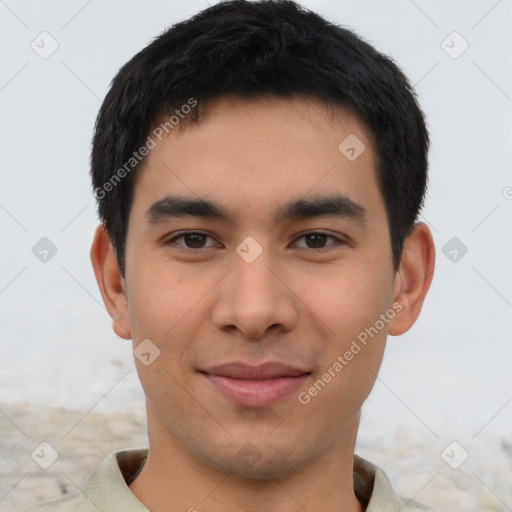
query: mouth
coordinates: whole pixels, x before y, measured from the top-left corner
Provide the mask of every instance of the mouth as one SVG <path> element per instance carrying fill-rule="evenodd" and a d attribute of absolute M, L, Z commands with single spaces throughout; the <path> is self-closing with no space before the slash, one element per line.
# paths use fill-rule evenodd
<path fill-rule="evenodd" d="M 256 366 L 250 366 L 243 363 L 230 363 L 206 369 L 199 372 L 218 393 L 233 404 L 244 407 L 262 408 L 273 405 L 296 392 L 302 387 L 311 374 L 309 371 L 278 362 L 270 362 Z"/>

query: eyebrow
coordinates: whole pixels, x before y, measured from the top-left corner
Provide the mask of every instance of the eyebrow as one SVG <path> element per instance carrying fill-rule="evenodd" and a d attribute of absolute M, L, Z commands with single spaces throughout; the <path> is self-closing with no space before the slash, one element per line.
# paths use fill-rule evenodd
<path fill-rule="evenodd" d="M 367 211 L 363 206 L 344 195 L 337 194 L 330 195 L 296 199 L 278 207 L 273 214 L 273 220 L 276 224 L 291 220 L 302 220 L 320 217 L 332 217 L 347 218 L 361 222 L 367 220 Z M 232 217 L 225 207 L 215 202 L 201 198 L 195 198 L 176 195 L 167 195 L 150 206 L 146 212 L 146 218 L 150 224 L 156 224 L 172 218 L 177 218 L 189 216 L 229 221 Z"/>

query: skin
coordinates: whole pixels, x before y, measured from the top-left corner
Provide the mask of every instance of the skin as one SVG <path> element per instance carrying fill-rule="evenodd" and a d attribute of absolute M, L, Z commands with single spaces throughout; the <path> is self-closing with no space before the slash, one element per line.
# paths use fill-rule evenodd
<path fill-rule="evenodd" d="M 210 105 L 202 122 L 188 124 L 181 134 L 176 129 L 151 150 L 136 183 L 126 242 L 126 274 L 123 280 L 109 239 L 101 225 L 96 232 L 91 251 L 94 272 L 116 333 L 137 345 L 149 338 L 162 352 L 149 367 L 135 359 L 147 402 L 149 453 L 147 464 L 130 487 L 137 498 L 151 510 L 266 511 L 363 511 L 353 489 L 353 458 L 361 407 L 376 381 L 388 334 L 400 335 L 414 325 L 431 282 L 434 265 L 434 246 L 428 226 L 419 222 L 406 240 L 399 270 L 394 271 L 385 206 L 375 176 L 375 155 L 368 129 L 350 110 L 337 106 L 333 113 L 317 100 L 303 98 L 246 100 L 223 97 Z M 261 408 L 236 406 L 217 392 L 197 369 L 241 359 L 252 366 L 268 361 L 280 361 L 312 372 L 300 391 L 307 391 L 365 329 L 373 325 L 394 304 L 400 304 L 402 310 L 307 404 L 300 403 L 295 392 L 276 404 Z M 365 220 L 329 217 L 273 223 L 272 212 L 285 201 L 335 193 L 345 195 L 366 209 Z M 209 199 L 222 204 L 233 216 L 228 221 L 181 216 L 150 224 L 146 213 L 152 204 L 170 193 Z M 355 134 L 367 147 L 355 161 L 349 161 L 337 147 L 350 134 Z M 254 238 L 264 251 L 250 264 L 236 253 L 236 248 L 248 235 Z M 168 240 L 184 229 L 208 234 L 206 238 Z M 312 230 L 331 235 L 318 243 L 301 236 Z M 240 451 L 243 447 L 257 454 L 258 461 L 247 462 Z"/>

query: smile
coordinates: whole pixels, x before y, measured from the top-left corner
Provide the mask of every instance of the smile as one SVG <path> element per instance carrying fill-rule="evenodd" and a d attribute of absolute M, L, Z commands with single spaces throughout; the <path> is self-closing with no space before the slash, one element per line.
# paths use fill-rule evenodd
<path fill-rule="evenodd" d="M 232 403 L 239 406 L 260 408 L 270 406 L 298 391 L 310 376 L 310 372 L 279 363 L 267 363 L 256 367 L 252 367 L 238 363 L 231 363 L 200 372 L 217 392 Z"/>

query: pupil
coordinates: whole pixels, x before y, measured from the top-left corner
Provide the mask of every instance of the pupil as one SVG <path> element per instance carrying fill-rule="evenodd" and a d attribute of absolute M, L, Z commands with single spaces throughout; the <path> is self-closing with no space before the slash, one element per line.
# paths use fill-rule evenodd
<path fill-rule="evenodd" d="M 202 244 L 201 243 L 201 238 L 205 236 L 201 234 L 191 234 L 186 236 L 187 244 L 187 245 L 192 247 L 193 248 L 201 248 Z M 195 242 L 193 241 L 190 243 L 191 238 L 195 238 Z"/>
<path fill-rule="evenodd" d="M 325 238 L 327 235 L 319 233 L 316 233 L 308 235 L 308 239 L 313 242 L 314 247 L 322 247 L 324 242 L 325 242 Z M 318 237 L 320 237 L 320 241 L 319 239 Z"/>

